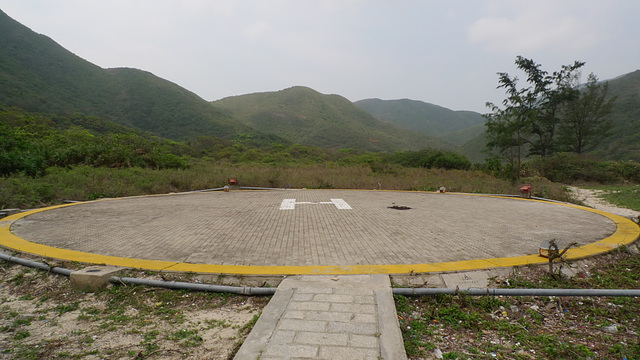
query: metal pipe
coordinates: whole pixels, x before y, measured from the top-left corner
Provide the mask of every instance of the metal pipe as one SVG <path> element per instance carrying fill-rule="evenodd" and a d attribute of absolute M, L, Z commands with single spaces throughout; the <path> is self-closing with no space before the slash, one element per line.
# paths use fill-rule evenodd
<path fill-rule="evenodd" d="M 63 275 L 69 277 L 73 270 L 57 267 L 52 267 L 44 263 L 33 261 L 12 256 L 6 254 L 0 251 L 0 259 L 7 261 L 13 262 L 21 265 L 26 266 L 37 268 L 47 271 Z"/>
<path fill-rule="evenodd" d="M 109 280 L 111 283 L 118 284 L 134 284 L 176 289 L 192 290 L 197 291 L 216 292 L 229 293 L 245 295 L 274 295 L 277 288 L 247 287 L 229 286 L 183 282 L 169 281 L 164 281 L 145 279 L 112 276 Z"/>
<path fill-rule="evenodd" d="M 640 297 L 640 289 L 492 289 L 488 288 L 484 289 L 480 288 L 466 289 L 438 288 L 393 288 L 392 290 L 394 295 L 415 296 L 435 295 L 442 294 L 480 296 L 552 296 L 561 297 L 570 296 L 621 297 Z"/>
<path fill-rule="evenodd" d="M 640 297 L 640 289 L 489 289 L 475 288 L 471 289 L 437 288 L 393 288 L 392 292 L 396 295 L 413 296 L 422 296 L 443 294 L 456 295 L 485 296 L 553 296 L 562 297 L 566 296 L 625 297 Z M 199 291 L 229 293 L 245 295 L 261 295 L 266 296 L 275 294 L 277 288 L 251 287 L 243 287 L 168 281 L 164 281 L 112 276 L 109 281 L 116 284 L 135 284 L 175 289 L 181 289 Z M 13 256 L 0 252 L 0 259 L 62 275 L 69 277 L 74 270 L 57 267 L 52 267 L 46 264 Z"/>
<path fill-rule="evenodd" d="M 260 187 L 239 187 L 240 189 L 255 190 L 288 190 L 285 188 L 278 188 Z"/>
<path fill-rule="evenodd" d="M 162 281 L 154 280 L 112 276 L 109 281 L 116 284 L 135 284 L 176 289 L 181 289 L 212 292 L 240 294 L 243 295 L 271 295 L 275 294 L 276 288 L 246 287 L 230 286 L 207 284 L 202 284 L 182 282 L 168 281 Z M 75 271 L 69 269 L 57 267 L 52 267 L 44 263 L 20 258 L 0 252 L 0 259 L 22 265 L 40 269 L 69 277 Z"/>

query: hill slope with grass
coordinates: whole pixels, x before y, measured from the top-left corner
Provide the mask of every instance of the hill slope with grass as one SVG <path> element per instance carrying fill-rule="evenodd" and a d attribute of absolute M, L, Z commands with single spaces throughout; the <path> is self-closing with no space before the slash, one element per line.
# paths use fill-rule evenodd
<path fill-rule="evenodd" d="M 391 123 L 380 121 L 348 100 L 338 95 L 325 95 L 307 87 L 297 86 L 285 90 L 236 96 L 230 97 L 213 102 L 214 106 L 228 110 L 232 116 L 261 132 L 273 134 L 299 144 L 329 148 L 354 148 L 375 151 L 414 150 L 430 147 L 446 149 L 453 147 L 440 140 L 414 131 L 403 129 Z"/>
<path fill-rule="evenodd" d="M 613 121 L 612 135 L 606 139 L 595 149 L 594 154 L 604 159 L 613 160 L 632 160 L 640 162 L 640 69 L 633 72 L 607 81 L 609 85 L 609 96 L 618 96 L 612 112 L 609 118 Z"/>
<path fill-rule="evenodd" d="M 240 132 L 252 132 L 249 128 L 238 123 L 193 93 L 175 84 L 144 71 L 126 68 L 103 69 L 73 54 L 48 37 L 35 33 L 0 11 L 0 99 L 1 104 L 19 107 L 28 111 L 61 114 L 81 113 L 100 117 L 175 140 L 187 139 L 202 135 L 221 137 L 230 137 Z"/>
<path fill-rule="evenodd" d="M 442 138 L 456 145 L 460 145 L 482 133 L 483 129 L 477 125 L 484 124 L 485 120 L 481 114 L 471 111 L 455 111 L 436 105 L 420 101 L 406 99 L 396 100 L 365 99 L 354 103 L 371 114 L 376 118 L 383 121 L 390 122 L 407 129 L 417 131 L 432 136 Z"/>

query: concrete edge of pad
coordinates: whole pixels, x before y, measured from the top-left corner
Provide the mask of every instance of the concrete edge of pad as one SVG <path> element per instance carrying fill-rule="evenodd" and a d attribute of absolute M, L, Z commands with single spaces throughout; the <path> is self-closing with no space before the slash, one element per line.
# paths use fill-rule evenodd
<path fill-rule="evenodd" d="M 278 289 L 265 308 L 253 328 L 236 354 L 234 358 L 239 360 L 246 359 L 259 359 L 264 351 L 291 299 L 294 293 L 294 289 Z"/>
<path fill-rule="evenodd" d="M 407 359 L 404 344 L 400 328 L 389 276 L 377 274 L 372 276 L 376 282 L 384 282 L 386 287 L 382 289 L 374 290 L 376 302 L 380 335 L 380 353 L 382 359 Z"/>

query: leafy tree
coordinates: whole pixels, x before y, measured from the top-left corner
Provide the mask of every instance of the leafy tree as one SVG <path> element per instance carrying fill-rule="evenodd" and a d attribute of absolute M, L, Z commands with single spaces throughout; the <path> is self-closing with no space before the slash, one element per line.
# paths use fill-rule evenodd
<path fill-rule="evenodd" d="M 576 97 L 575 85 L 579 75 L 579 70 L 585 63 L 576 61 L 571 65 L 564 65 L 560 70 L 551 74 L 541 69 L 541 65 L 531 60 L 518 55 L 515 62 L 517 68 L 526 74 L 526 86 L 522 87 L 518 85 L 519 79 L 504 72 L 498 73 L 499 81 L 498 88 L 504 89 L 507 95 L 503 102 L 501 107 L 489 102 L 487 105 L 492 112 L 484 116 L 487 118 L 485 134 L 488 140 L 487 145 L 490 149 L 496 149 L 508 162 L 514 178 L 518 178 L 523 158 L 531 154 L 546 156 L 553 153 L 557 149 L 556 131 L 561 120 L 560 116 L 563 106 Z"/>
<path fill-rule="evenodd" d="M 509 107 L 506 109 L 501 109 L 491 103 L 487 105 L 492 107 L 493 113 L 485 115 L 487 116 L 486 128 L 487 146 L 492 149 L 497 149 L 499 152 L 508 163 L 511 177 L 518 178 L 524 156 L 530 130 L 531 123 L 528 119 L 527 112 L 515 107 Z"/>
<path fill-rule="evenodd" d="M 554 72 L 550 75 L 543 71 L 539 70 L 539 65 L 533 63 L 533 61 L 525 59 L 526 70 L 535 66 L 534 77 L 528 77 L 529 82 L 534 81 L 535 85 L 535 95 L 539 104 L 533 113 L 531 131 L 534 138 L 531 143 L 530 154 L 534 154 L 544 156 L 551 155 L 558 150 L 558 145 L 556 139 L 556 132 L 559 125 L 562 121 L 561 115 L 563 110 L 566 106 L 577 98 L 579 92 L 576 88 L 580 77 L 579 69 L 584 65 L 584 62 L 575 62 L 571 65 L 563 65 L 560 71 Z"/>
<path fill-rule="evenodd" d="M 585 88 L 578 97 L 569 102 L 564 112 L 564 118 L 560 129 L 562 142 L 566 147 L 567 150 L 580 154 L 593 149 L 605 138 L 607 137 L 612 127 L 612 121 L 606 117 L 611 113 L 616 99 L 615 97 L 607 99 L 608 89 L 608 83 L 599 84 L 598 79 L 592 72 L 588 77 L 587 83 Z"/>

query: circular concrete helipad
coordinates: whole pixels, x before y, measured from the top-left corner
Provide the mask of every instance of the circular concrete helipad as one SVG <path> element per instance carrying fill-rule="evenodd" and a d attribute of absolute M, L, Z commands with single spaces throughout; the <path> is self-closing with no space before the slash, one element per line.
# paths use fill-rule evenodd
<path fill-rule="evenodd" d="M 3 219 L 0 223 L 0 245 L 22 251 L 62 259 L 160 270 L 242 274 L 379 273 L 397 273 L 466 270 L 547 262 L 537 255 L 542 241 L 554 239 L 562 246 L 575 241 L 580 246 L 569 253 L 569 257 L 581 257 L 609 250 L 616 246 L 634 241 L 638 235 L 638 227 L 631 221 L 616 215 L 566 204 L 503 197 L 413 192 L 338 190 L 289 190 L 285 191 L 251 191 L 207 192 L 104 200 L 50 208 Z M 401 210 L 389 208 L 394 205 L 411 209 Z"/>

